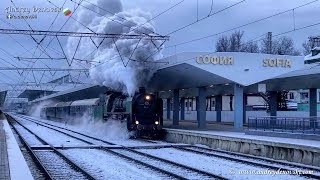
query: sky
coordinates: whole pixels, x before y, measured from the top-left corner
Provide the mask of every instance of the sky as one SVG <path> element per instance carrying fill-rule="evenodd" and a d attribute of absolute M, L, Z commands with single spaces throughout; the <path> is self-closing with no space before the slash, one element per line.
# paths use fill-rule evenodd
<path fill-rule="evenodd" d="M 165 12 L 153 20 L 154 25 L 157 33 L 163 35 L 169 35 L 169 41 L 164 44 L 163 56 L 165 57 L 181 52 L 195 51 L 204 52 L 212 52 L 216 49 L 214 45 L 219 35 L 214 36 L 214 34 L 222 32 L 280 12 L 294 8 L 312 1 L 313 0 L 247 0 L 221 12 L 219 11 L 231 5 L 241 1 L 242 0 L 151 0 L 122 0 L 122 5 L 124 10 L 140 9 L 142 12 L 151 13 L 151 18 Z M 27 20 L 28 24 L 22 20 L 7 19 L 7 8 L 16 6 L 26 8 L 42 7 L 50 8 L 56 6 L 61 7 L 64 2 L 66 2 L 63 7 L 74 11 L 75 5 L 74 1 L 66 0 L 51 0 L 52 4 L 45 0 L 6 0 L 2 0 L 0 7 L 0 28 L 14 28 L 22 29 L 47 30 L 52 25 L 51 30 L 57 31 L 66 22 L 67 18 L 63 13 L 29 13 L 32 14 L 37 14 L 37 19 Z M 263 21 L 246 26 L 235 30 L 244 31 L 244 38 L 247 40 L 259 40 L 268 32 L 272 32 L 274 35 L 303 27 L 316 23 L 320 23 L 320 0 L 308 5 L 268 19 Z M 13 56 L 28 57 L 33 54 L 40 55 L 41 51 L 34 52 L 36 45 L 35 41 L 29 36 L 0 34 L 0 61 L 1 67 L 10 67 L 15 65 L 22 67 L 27 67 L 33 64 L 29 62 L 16 60 Z M 297 49 L 302 50 L 301 44 L 306 41 L 309 36 L 319 35 L 320 25 L 284 34 L 293 39 Z M 0 83 L 12 83 L 33 81 L 33 76 L 30 72 L 20 75 L 16 72 L 1 71 L 0 76 Z M 36 67 L 66 67 L 66 62 L 47 60 L 43 60 L 33 65 Z M 73 31 L 75 26 L 82 26 L 73 19 L 69 19 L 64 27 L 61 31 Z M 50 51 L 61 51 L 60 47 L 56 41 L 53 41 L 49 47 Z M 53 76 L 49 74 L 45 74 L 41 80 L 49 80 L 63 75 L 63 73 L 58 73 Z M 211 35 L 211 37 L 185 44 L 177 45 L 197 38 L 206 37 Z M 36 80 L 40 82 L 42 73 L 35 72 Z M 179 31 L 175 32 L 174 31 L 190 23 L 194 24 Z M 61 42 L 66 49 L 67 39 L 62 37 Z M 44 39 L 43 44 L 47 44 L 51 39 L 51 37 Z M 196 21 L 205 17 L 210 13 L 214 15 L 197 22 Z M 235 31 L 229 31 L 220 35 L 228 35 Z M 34 37 L 38 42 L 43 37 Z M 104 7 L 112 11 L 113 7 Z M 57 19 L 53 25 L 52 23 L 57 15 Z M 86 7 L 89 3 L 83 3 Z M 168 8 L 173 8 L 166 12 Z M 72 16 L 77 16 L 77 12 Z M 89 2 L 95 3 L 95 0 Z M 90 16 L 89 10 L 87 15 Z"/>

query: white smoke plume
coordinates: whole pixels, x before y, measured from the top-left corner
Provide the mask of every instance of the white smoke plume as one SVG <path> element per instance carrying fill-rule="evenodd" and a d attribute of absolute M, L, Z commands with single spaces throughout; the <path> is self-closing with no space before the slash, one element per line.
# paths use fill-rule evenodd
<path fill-rule="evenodd" d="M 41 117 L 41 113 L 43 112 L 41 112 L 43 107 L 45 107 L 45 106 L 53 103 L 53 101 L 43 101 L 43 102 L 36 104 L 30 107 L 30 108 L 27 114 L 34 117 Z"/>
<path fill-rule="evenodd" d="M 114 120 L 110 119 L 106 121 L 102 120 L 94 119 L 89 115 L 86 113 L 81 117 L 73 119 L 73 121 L 67 123 L 70 124 L 70 123 L 78 129 L 79 129 L 83 132 L 87 132 L 92 135 L 102 138 L 110 140 L 125 140 L 129 139 L 132 134 L 131 135 L 128 131 L 126 126 L 126 122 L 121 122 L 117 120 Z"/>
<path fill-rule="evenodd" d="M 153 62 L 162 57 L 161 50 L 159 53 L 155 53 L 160 45 L 163 41 L 154 40 L 154 41 L 143 39 L 139 42 L 138 39 L 114 39 L 115 43 L 110 39 L 105 39 L 97 51 L 92 54 L 89 54 L 96 49 L 90 38 L 83 38 L 79 46 L 77 53 L 77 57 L 90 57 L 92 61 L 101 62 L 101 64 L 95 63 L 96 67 L 91 66 L 90 72 L 90 76 L 93 81 L 99 84 L 104 85 L 113 89 L 121 91 L 130 95 L 134 94 L 138 87 L 144 85 L 150 78 L 154 72 L 155 63 L 144 63 L 145 60 Z M 80 22 L 84 24 L 87 28 L 79 24 L 74 27 L 76 31 L 83 32 L 90 32 L 88 28 L 97 33 L 124 34 L 145 34 L 154 35 L 155 29 L 152 21 L 148 22 L 147 21 L 152 18 L 150 13 L 144 12 L 138 9 L 123 11 L 121 0 L 98 0 L 95 2 L 90 2 L 102 8 L 100 9 L 91 4 L 84 4 L 82 5 L 88 8 L 79 7 L 76 18 Z M 77 46 L 79 38 L 69 37 L 67 47 L 69 57 L 72 57 Z M 128 65 L 125 67 L 119 55 L 120 53 L 125 64 L 127 63 L 130 56 L 133 61 L 129 61 Z M 100 44 L 103 39 L 93 39 L 96 45 Z M 81 66 L 88 65 L 87 63 L 83 62 L 79 65 L 79 61 L 74 65 Z M 87 8 L 91 9 L 99 13 L 99 14 L 93 12 L 87 9 Z M 116 14 L 111 14 L 106 11 L 108 11 Z M 136 49 L 137 42 L 139 43 Z M 131 52 L 135 49 L 134 53 Z"/>

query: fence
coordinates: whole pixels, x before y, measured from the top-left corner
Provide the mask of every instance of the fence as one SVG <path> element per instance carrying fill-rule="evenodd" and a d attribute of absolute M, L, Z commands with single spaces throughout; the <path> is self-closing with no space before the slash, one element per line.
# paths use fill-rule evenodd
<path fill-rule="evenodd" d="M 267 117 L 248 117 L 248 129 L 251 130 L 276 131 L 281 132 L 302 133 L 307 134 L 320 134 L 320 117 L 277 117 L 269 116 Z"/>

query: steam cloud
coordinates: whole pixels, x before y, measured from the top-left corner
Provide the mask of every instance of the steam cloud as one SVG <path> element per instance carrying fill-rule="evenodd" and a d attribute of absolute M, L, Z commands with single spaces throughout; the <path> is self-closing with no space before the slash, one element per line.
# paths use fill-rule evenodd
<path fill-rule="evenodd" d="M 32 106 L 31 107 L 28 113 L 28 115 L 35 117 L 41 117 L 41 112 L 43 107 L 45 107 L 45 106 L 53 103 L 53 101 L 43 101 L 43 102 L 36 104 Z"/>
<path fill-rule="evenodd" d="M 115 120 L 110 119 L 107 121 L 94 119 L 86 113 L 81 117 L 80 118 L 76 118 L 72 121 L 68 121 L 68 124 L 70 124 L 76 127 L 82 131 L 83 132 L 87 132 L 95 136 L 110 140 L 125 140 L 129 139 L 132 134 L 127 130 L 126 123 Z"/>
<path fill-rule="evenodd" d="M 137 88 L 147 82 L 154 72 L 155 67 L 155 63 L 145 63 L 142 61 L 154 61 L 161 58 L 162 56 L 161 52 L 154 54 L 162 42 L 154 40 L 152 43 L 150 40 L 142 39 L 140 43 L 138 39 L 114 39 L 115 44 L 112 39 L 105 39 L 99 48 L 93 54 L 89 54 L 97 48 L 89 38 L 82 39 L 77 52 L 77 57 L 91 57 L 92 61 L 101 62 L 96 68 L 91 64 L 90 74 L 91 79 L 97 83 L 128 94 L 133 95 Z M 83 6 L 80 6 L 76 15 L 77 20 L 95 32 L 99 33 L 124 34 L 140 34 L 142 33 L 152 35 L 155 30 L 153 22 L 146 22 L 152 18 L 150 13 L 144 12 L 138 9 L 123 11 L 121 0 L 98 0 L 95 2 L 91 2 L 99 7 L 84 2 Z M 69 57 L 72 57 L 77 46 L 79 38 L 70 37 L 68 40 L 67 46 Z M 81 32 L 88 32 L 89 30 L 77 23 L 74 30 Z M 130 56 L 133 61 L 129 61 L 128 65 L 125 68 L 118 52 L 119 51 L 122 56 L 123 61 L 127 63 Z M 103 39 L 93 39 L 96 45 L 100 44 Z M 81 63 L 77 62 L 78 66 L 90 66 L 84 62 Z M 90 9 L 100 14 L 98 14 L 93 12 L 87 9 Z M 139 44 L 136 49 L 138 41 Z M 135 49 L 134 53 L 131 52 Z M 111 12 L 115 14 L 110 14 Z"/>

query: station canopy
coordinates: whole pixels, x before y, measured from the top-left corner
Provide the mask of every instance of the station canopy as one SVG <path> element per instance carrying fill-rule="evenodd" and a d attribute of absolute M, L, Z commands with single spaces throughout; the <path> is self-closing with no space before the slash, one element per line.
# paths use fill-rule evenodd
<path fill-rule="evenodd" d="M 162 65 L 152 78 L 148 85 L 148 89 L 151 91 L 166 91 L 176 89 L 194 88 L 203 86 L 207 87 L 226 84 L 238 84 L 246 88 L 251 86 L 255 88 L 257 84 L 280 76 L 291 72 L 305 68 L 304 60 L 304 56 L 275 55 L 271 54 L 235 52 L 219 52 L 215 53 L 195 52 L 185 52 L 160 60 L 167 65 Z M 221 88 L 225 88 L 222 85 Z"/>
<path fill-rule="evenodd" d="M 41 90 L 29 89 L 27 89 L 23 91 L 18 97 L 19 98 L 28 98 L 29 101 L 33 100 L 42 96 L 49 95 L 54 93 L 58 91 Z"/>
<path fill-rule="evenodd" d="M 63 91 L 58 92 L 45 97 L 39 98 L 35 100 L 31 101 L 31 103 L 36 103 L 42 101 L 50 100 L 55 101 L 63 101 L 65 102 L 70 101 L 74 101 L 78 100 L 87 99 L 96 98 L 110 91 L 110 89 L 104 86 L 94 85 L 83 85 L 81 86 Z"/>
<path fill-rule="evenodd" d="M 233 94 L 233 84 L 237 84 L 244 87 L 244 93 L 257 93 L 260 84 L 265 84 L 267 91 L 274 90 L 288 90 L 314 88 L 320 88 L 320 71 L 320 67 L 314 64 L 305 64 L 303 56 L 278 55 L 257 53 L 231 52 L 219 52 L 215 53 L 197 52 L 185 52 L 159 60 L 159 67 L 146 86 L 149 92 L 157 92 L 171 94 L 167 97 L 172 97 L 172 90 L 177 89 L 186 91 L 180 92 L 180 96 L 197 95 L 197 87 L 205 87 L 209 90 L 207 95 L 222 94 Z M 56 93 L 50 95 L 33 101 L 36 102 L 50 99 L 60 101 L 71 101 L 95 98 L 111 90 L 109 88 L 97 85 L 85 85 L 80 87 Z"/>

